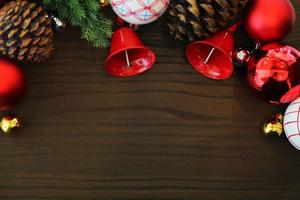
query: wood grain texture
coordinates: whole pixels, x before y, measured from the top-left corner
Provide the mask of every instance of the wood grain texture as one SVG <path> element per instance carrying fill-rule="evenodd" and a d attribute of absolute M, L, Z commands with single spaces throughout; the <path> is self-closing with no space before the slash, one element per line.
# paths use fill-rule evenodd
<path fill-rule="evenodd" d="M 64 200 L 195 200 L 203 199 L 208 200 L 298 200 L 300 196 L 300 153 L 290 145 L 285 137 L 277 138 L 264 137 L 261 133 L 261 124 L 276 108 L 256 98 L 245 83 L 243 72 L 236 71 L 231 79 L 224 81 L 215 81 L 205 78 L 194 71 L 185 60 L 185 47 L 171 40 L 162 21 L 142 28 L 139 34 L 146 45 L 152 48 L 157 54 L 157 64 L 148 72 L 139 76 L 130 78 L 114 78 L 104 73 L 103 64 L 108 51 L 93 48 L 86 42 L 80 39 L 80 33 L 75 30 L 68 30 L 63 34 L 57 35 L 55 56 L 46 64 L 41 66 L 25 66 L 29 84 L 25 99 L 14 111 L 23 117 L 24 127 L 15 137 L 0 137 L 0 200 L 39 200 L 43 199 Z M 300 49 L 300 24 L 298 19 L 294 32 L 285 41 Z M 300 20 L 300 4 L 298 0 L 293 0 L 297 15 Z M 243 43 L 243 37 L 237 34 L 237 43 Z"/>

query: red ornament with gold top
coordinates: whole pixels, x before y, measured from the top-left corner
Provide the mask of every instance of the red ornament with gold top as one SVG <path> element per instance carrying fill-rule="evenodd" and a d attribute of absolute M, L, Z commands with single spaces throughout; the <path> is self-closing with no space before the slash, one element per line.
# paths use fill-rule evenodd
<path fill-rule="evenodd" d="M 20 101 L 24 94 L 26 83 L 24 74 L 20 68 L 15 64 L 7 60 L 2 58 L 1 60 L 0 58 L 0 111 L 4 111 L 9 109 L 13 107 L 14 105 Z"/>
<path fill-rule="evenodd" d="M 253 54 L 248 63 L 248 81 L 250 85 L 256 92 L 260 96 L 271 103 L 275 104 L 286 103 L 290 102 L 294 100 L 300 96 L 300 52 L 294 48 L 290 46 L 280 43 L 270 43 L 263 46 Z"/>

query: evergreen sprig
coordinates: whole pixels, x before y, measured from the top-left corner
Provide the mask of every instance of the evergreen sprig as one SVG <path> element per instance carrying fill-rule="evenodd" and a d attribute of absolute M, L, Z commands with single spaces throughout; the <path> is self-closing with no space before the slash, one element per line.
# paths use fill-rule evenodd
<path fill-rule="evenodd" d="M 100 2 L 99 0 L 41 0 L 44 6 L 49 12 L 53 12 L 57 14 L 57 16 L 60 20 L 69 22 L 72 26 L 81 28 L 82 34 L 82 38 L 83 38 L 93 43 L 95 47 L 105 47 L 109 45 L 109 39 L 112 33 L 112 24 L 111 20 L 107 18 L 101 13 Z"/>

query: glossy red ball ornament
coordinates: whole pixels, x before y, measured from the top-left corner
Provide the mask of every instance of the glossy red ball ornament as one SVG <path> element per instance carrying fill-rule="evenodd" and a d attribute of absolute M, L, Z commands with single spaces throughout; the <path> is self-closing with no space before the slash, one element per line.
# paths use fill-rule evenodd
<path fill-rule="evenodd" d="M 263 46 L 253 54 L 248 63 L 248 81 L 250 85 L 256 92 L 260 96 L 271 103 L 275 104 L 286 103 L 290 102 L 294 100 L 300 96 L 300 52 L 294 48 L 290 46 L 284 44 L 278 43 L 270 43 Z"/>
<path fill-rule="evenodd" d="M 279 41 L 281 40 L 290 33 L 295 24 L 295 11 L 292 5 L 289 0 L 271 0 L 273 1 L 265 0 L 251 0 L 246 10 L 245 15 L 244 26 L 246 31 L 253 40 L 260 42 L 268 42 Z"/>
<path fill-rule="evenodd" d="M 11 108 L 20 101 L 24 94 L 26 83 L 24 74 L 20 68 L 15 64 L 5 59 L 0 59 L 0 111 L 4 111 L 7 110 Z"/>

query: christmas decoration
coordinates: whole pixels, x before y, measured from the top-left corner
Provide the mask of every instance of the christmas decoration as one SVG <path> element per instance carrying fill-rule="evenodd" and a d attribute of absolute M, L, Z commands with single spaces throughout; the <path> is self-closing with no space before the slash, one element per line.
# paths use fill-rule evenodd
<path fill-rule="evenodd" d="M 271 135 L 281 136 L 283 132 L 283 115 L 280 113 L 276 113 L 275 115 L 264 124 L 263 129 L 264 134 L 268 136 Z"/>
<path fill-rule="evenodd" d="M 297 98 L 300 94 L 300 58 L 300 52 L 293 48 L 287 45 L 279 43 L 271 43 L 269 44 L 263 45 L 260 49 L 255 52 L 248 63 L 248 81 L 250 85 L 254 90 L 258 94 L 265 99 L 270 102 L 276 104 L 283 103 L 287 103 Z"/>
<path fill-rule="evenodd" d="M 135 24 L 139 25 L 146 24 L 150 23 L 158 19 L 165 11 L 168 7 L 170 0 L 132 0 L 128 1 L 120 0 L 110 0 L 110 5 L 111 3 L 112 8 L 117 15 L 125 21 L 131 24 Z"/>
<path fill-rule="evenodd" d="M 251 0 L 249 5 L 246 10 L 244 25 L 246 31 L 250 36 L 253 39 L 259 42 L 265 42 L 278 41 L 283 39 L 287 35 L 288 35 L 294 26 L 295 22 L 295 12 L 293 7 L 289 0 L 274 0 L 270 1 L 262 0 Z"/>
<path fill-rule="evenodd" d="M 293 146 L 299 150 L 300 150 L 300 128 L 299 130 L 300 124 L 300 98 L 298 98 L 292 102 L 288 107 L 285 113 L 283 122 L 284 124 L 284 131 L 288 139 Z"/>
<path fill-rule="evenodd" d="M 250 58 L 250 53 L 249 51 L 245 49 L 240 48 L 238 49 L 233 51 L 232 57 L 235 63 L 235 64 L 240 65 L 244 64 L 248 62 Z"/>
<path fill-rule="evenodd" d="M 53 33 L 51 25 L 51 20 L 48 16 L 39 5 L 33 2 L 17 0 L 16 1 L 12 1 L 4 5 L 0 11 L 0 54 L 8 57 L 15 60 L 35 63 L 39 63 L 44 61 L 51 56 L 53 49 Z"/>
<path fill-rule="evenodd" d="M 105 68 L 107 72 L 114 76 L 120 76 L 124 77 L 129 76 L 134 76 L 144 72 L 153 66 L 155 59 L 155 54 L 150 49 L 145 47 L 138 38 L 135 33 L 133 29 L 135 25 L 147 24 L 152 22 L 158 19 L 164 12 L 167 8 L 169 4 L 170 0 L 133 0 L 129 1 L 117 0 L 110 0 L 111 5 L 113 9 L 118 16 L 117 20 L 118 19 L 122 19 L 130 24 L 130 28 L 119 28 L 113 35 L 111 43 L 111 47 L 110 54 L 107 59 L 105 64 Z M 118 20 L 118 25 L 123 25 L 122 21 Z"/>
<path fill-rule="evenodd" d="M 172 0 L 170 4 L 170 8 L 168 12 L 168 20 L 167 25 L 169 29 L 170 34 L 176 39 L 180 40 L 189 41 L 201 40 L 209 37 L 213 35 L 217 32 L 229 26 L 234 23 L 238 20 L 240 15 L 248 0 L 184 0 Z"/>
<path fill-rule="evenodd" d="M 243 42 L 245 43 L 249 43 L 246 45 L 244 44 L 243 47 L 236 48 L 233 52 L 232 54 L 232 58 L 235 66 L 237 66 L 237 67 L 246 65 L 249 60 L 251 56 L 261 45 L 262 44 L 258 42 L 248 41 Z"/>
<path fill-rule="evenodd" d="M 112 39 L 110 54 L 107 59 L 105 64 L 105 68 L 107 72 L 114 76 L 133 76 L 141 73 L 149 69 L 154 64 L 155 60 L 155 55 L 149 48 L 145 47 L 136 35 L 133 29 L 129 28 L 121 28 L 114 32 Z"/>
<path fill-rule="evenodd" d="M 63 32 L 65 29 L 67 25 L 66 24 L 66 23 L 53 15 L 50 15 L 51 18 L 54 23 L 54 27 L 57 32 Z"/>
<path fill-rule="evenodd" d="M 234 41 L 233 37 L 233 33 L 240 24 L 241 23 L 236 23 L 236 24 L 223 31 L 220 32 L 204 41 L 197 41 L 190 44 L 187 48 L 186 52 L 187 58 L 190 63 L 197 71 L 210 78 L 215 79 L 226 79 L 230 77 L 233 71 L 233 65 L 231 57 L 231 54 L 233 50 Z"/>
<path fill-rule="evenodd" d="M 254 91 L 268 101 L 275 104 L 292 102 L 285 113 L 284 120 L 282 114 L 277 113 L 263 125 L 263 133 L 268 136 L 272 135 L 281 136 L 284 130 L 290 142 L 300 151 L 300 52 L 295 48 L 278 42 L 290 32 L 295 22 L 295 10 L 288 0 L 275 0 L 271 2 L 264 0 L 252 0 L 248 7 L 244 19 L 238 20 L 242 11 L 249 0 L 172 0 L 167 25 L 172 36 L 176 39 L 188 41 L 193 41 L 187 48 L 186 53 L 188 61 L 197 71 L 210 78 L 221 80 L 229 78 L 233 71 L 233 59 L 237 65 L 247 64 L 248 68 L 247 80 Z M 92 42 L 98 47 L 108 46 L 108 39 L 111 35 L 111 21 L 102 16 L 101 9 L 107 7 L 109 2 L 117 15 L 117 24 L 122 27 L 116 30 L 112 36 L 110 52 L 105 63 L 105 71 L 114 76 L 125 77 L 137 75 L 146 71 L 152 67 L 155 62 L 156 56 L 152 50 L 144 46 L 134 31 L 139 25 L 151 23 L 160 17 L 170 4 L 170 0 L 74 0 L 70 1 L 58 0 L 42 0 L 39 4 L 35 1 L 21 0 L 1 1 L 6 3 L 0 10 L 0 54 L 14 60 L 36 63 L 42 62 L 49 58 L 53 50 L 53 30 L 60 32 L 66 27 L 66 21 L 73 26 L 80 27 L 82 31 L 82 37 Z M 0 61 L 0 112 L 7 111 L 13 107 L 23 97 L 26 83 L 24 75 L 19 66 L 3 58 Z M 243 20 L 247 34 L 253 39 L 254 49 L 240 48 L 233 52 L 234 40 L 233 33 Z M 13 115 L 5 115 L 0 120 L 0 130 L 7 134 L 11 133 L 21 127 L 19 116 Z"/>
<path fill-rule="evenodd" d="M 15 115 L 13 115 L 9 114 L 11 115 L 6 115 L 0 119 L 0 128 L 3 132 L 3 133 L 7 134 L 11 134 L 12 133 L 21 127 L 21 125 L 19 117 Z"/>
<path fill-rule="evenodd" d="M 109 0 L 100 0 L 100 4 L 101 8 L 103 8 L 109 6 L 110 3 Z"/>
<path fill-rule="evenodd" d="M 81 28 L 82 34 L 82 38 L 83 38 L 91 42 L 97 47 L 105 47 L 109 45 L 109 39 L 112 33 L 112 23 L 110 19 L 108 19 L 102 14 L 99 0 L 74 0 L 70 1 L 62 0 L 41 0 L 43 7 L 47 9 L 51 13 L 55 13 L 58 19 L 65 22 L 69 22 L 72 26 Z"/>
<path fill-rule="evenodd" d="M 4 59 L 0 59 L 0 111 L 4 111 L 9 109 L 19 102 L 23 96 L 25 89 L 26 82 L 25 81 L 25 77 L 23 73 L 17 65 L 9 61 Z"/>

